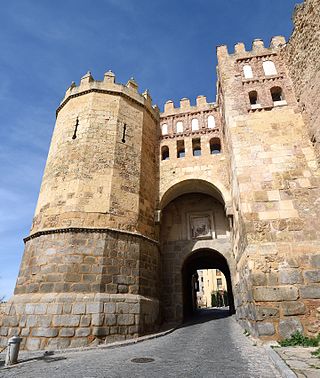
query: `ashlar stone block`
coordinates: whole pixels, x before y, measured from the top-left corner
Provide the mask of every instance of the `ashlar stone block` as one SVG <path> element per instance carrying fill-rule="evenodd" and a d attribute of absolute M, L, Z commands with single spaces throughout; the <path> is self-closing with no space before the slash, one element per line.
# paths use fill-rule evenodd
<path fill-rule="evenodd" d="M 59 326 L 74 327 L 79 326 L 80 320 L 80 315 L 54 315 L 52 321 L 53 326 Z"/>
<path fill-rule="evenodd" d="M 301 272 L 297 269 L 283 269 L 285 270 L 281 270 L 279 274 L 279 278 L 280 284 L 292 284 L 301 283 L 302 281 L 302 277 Z"/>
<path fill-rule="evenodd" d="M 315 283 L 320 282 L 320 271 L 319 269 L 317 270 L 309 270 L 304 272 L 304 277 L 306 282 L 309 283 Z"/>
<path fill-rule="evenodd" d="M 282 338 L 289 338 L 294 332 L 298 331 L 303 332 L 303 327 L 299 319 L 295 318 L 290 318 L 292 319 L 286 319 L 280 320 L 279 325 L 279 333 Z"/>
<path fill-rule="evenodd" d="M 265 322 L 258 322 L 257 325 L 257 330 L 259 335 L 262 336 L 271 336 L 275 334 L 275 329 L 273 323 Z"/>
<path fill-rule="evenodd" d="M 259 287 L 253 287 L 253 295 L 255 300 L 263 302 L 284 301 L 293 301 L 299 298 L 299 292 L 297 288 L 293 286 L 269 286 L 271 287 L 265 286 Z"/>
<path fill-rule="evenodd" d="M 33 328 L 32 331 L 32 336 L 41 337 L 56 337 L 58 334 L 58 329 L 52 328 Z"/>
<path fill-rule="evenodd" d="M 133 314 L 119 314 L 117 317 L 117 321 L 118 325 L 133 325 L 135 320 L 135 318 Z"/>
<path fill-rule="evenodd" d="M 306 310 L 306 307 L 304 303 L 303 302 L 295 301 L 291 301 L 289 302 L 285 302 L 281 303 L 281 307 L 283 315 L 288 316 L 296 315 L 300 315 L 305 314 Z"/>
<path fill-rule="evenodd" d="M 314 285 L 309 285 L 300 287 L 300 289 L 301 297 L 307 299 L 319 299 L 320 297 L 320 285 L 318 285 L 312 284 Z"/>

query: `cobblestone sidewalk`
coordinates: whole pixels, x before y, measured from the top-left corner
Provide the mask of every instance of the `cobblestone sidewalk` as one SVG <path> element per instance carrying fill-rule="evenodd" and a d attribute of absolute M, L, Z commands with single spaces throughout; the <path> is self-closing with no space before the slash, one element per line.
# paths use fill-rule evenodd
<path fill-rule="evenodd" d="M 312 355 L 311 352 L 315 351 L 318 348 L 307 347 L 283 347 L 279 348 L 274 349 L 283 360 L 291 369 L 295 373 L 298 378 L 320 378 L 320 359 Z"/>

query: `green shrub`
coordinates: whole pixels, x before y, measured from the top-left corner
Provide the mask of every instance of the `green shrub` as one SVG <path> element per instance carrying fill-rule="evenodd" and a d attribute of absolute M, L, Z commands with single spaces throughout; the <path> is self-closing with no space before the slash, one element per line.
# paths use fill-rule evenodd
<path fill-rule="evenodd" d="M 290 338 L 287 338 L 283 340 L 279 341 L 279 343 L 282 347 L 293 346 L 303 346 L 307 347 L 318 346 L 320 342 L 320 334 L 316 337 L 308 337 L 302 334 L 300 331 L 297 331 L 292 334 Z"/>
<path fill-rule="evenodd" d="M 319 348 L 313 352 L 311 352 L 311 354 L 319 358 L 320 358 L 320 348 Z"/>

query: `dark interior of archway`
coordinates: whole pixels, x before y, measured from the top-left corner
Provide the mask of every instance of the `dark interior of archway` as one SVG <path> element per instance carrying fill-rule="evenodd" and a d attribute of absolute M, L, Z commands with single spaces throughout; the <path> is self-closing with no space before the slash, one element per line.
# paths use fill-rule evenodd
<path fill-rule="evenodd" d="M 218 252 L 213 250 L 207 249 L 202 249 L 190 255 L 185 262 L 183 266 L 182 272 L 183 286 L 183 302 L 184 320 L 188 320 L 194 314 L 193 301 L 192 294 L 193 296 L 192 287 L 192 276 L 200 269 L 219 269 L 224 275 L 226 279 L 227 285 L 228 296 L 229 306 L 229 314 L 231 315 L 235 313 L 234 299 L 233 297 L 230 271 L 226 259 Z"/>

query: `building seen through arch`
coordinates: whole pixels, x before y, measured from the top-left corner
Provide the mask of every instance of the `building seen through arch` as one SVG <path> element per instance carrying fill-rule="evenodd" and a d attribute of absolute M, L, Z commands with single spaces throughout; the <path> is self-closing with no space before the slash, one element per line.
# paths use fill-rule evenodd
<path fill-rule="evenodd" d="M 114 73 L 109 70 L 99 82 L 89 72 L 68 89 L 56 112 L 57 118 L 30 234 L 24 239 L 25 248 L 13 298 L 0 306 L 1 348 L 13 333 L 23 336 L 22 347 L 29 350 L 77 347 L 132 338 L 155 331 L 165 322 L 180 324 L 199 307 L 197 289 L 205 271 L 214 270 L 217 289 L 210 294 L 226 292 L 224 299 L 240 324 L 254 336 L 264 339 L 282 339 L 297 330 L 313 336 L 320 330 L 320 260 L 319 119 L 317 65 L 319 53 L 313 44 L 307 59 L 299 63 L 299 57 L 305 56 L 304 38 L 299 38 L 301 26 L 288 45 L 282 36 L 273 37 L 268 47 L 259 39 L 253 41 L 252 49 L 247 50 L 243 43 L 237 43 L 232 51 L 225 46 L 217 47 L 217 97 L 215 102 L 208 102 L 205 96 L 198 96 L 194 105 L 186 98 L 181 99 L 179 106 L 169 99 L 162 112 L 154 105 L 148 91 L 140 93 L 136 82 L 131 78 L 125 85 L 117 84 Z M 315 0 L 309 0 L 297 9 L 295 22 L 319 26 L 312 4 Z M 226 280 L 221 282 L 216 272 L 221 272 Z M 304 18 L 315 21 L 303 23 Z"/>

